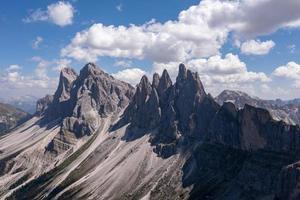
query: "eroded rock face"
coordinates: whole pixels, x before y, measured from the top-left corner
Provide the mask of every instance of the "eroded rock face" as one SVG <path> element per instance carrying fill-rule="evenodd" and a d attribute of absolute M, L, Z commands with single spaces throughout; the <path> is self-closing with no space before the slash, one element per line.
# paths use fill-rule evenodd
<path fill-rule="evenodd" d="M 191 118 L 193 114 L 198 114 L 193 112 L 199 108 L 201 103 L 207 96 L 204 90 L 203 86 L 197 73 L 194 73 L 189 70 L 186 70 L 185 66 L 182 63 L 179 67 L 179 72 L 175 86 L 176 90 L 176 92 L 175 105 L 178 111 L 179 121 L 182 131 L 189 131 L 191 127 L 190 126 L 191 120 L 194 120 Z"/>
<path fill-rule="evenodd" d="M 54 120 L 61 120 L 61 130 L 48 147 L 49 150 L 59 153 L 69 148 L 69 146 L 76 143 L 76 139 L 93 134 L 101 124 L 100 123 L 100 118 L 105 117 L 111 114 L 116 114 L 126 107 L 133 95 L 134 88 L 130 85 L 121 81 L 117 80 L 108 74 L 101 70 L 93 63 L 89 63 L 84 66 L 79 75 L 72 69 L 66 68 L 61 71 L 59 84 L 52 101 L 50 97 L 47 97 L 39 101 L 38 106 L 38 113 L 43 116 L 43 121 L 48 123 Z"/>
<path fill-rule="evenodd" d="M 89 63 L 80 71 L 80 75 L 74 82 L 74 86 L 71 91 L 71 96 L 70 100 L 71 108 L 71 116 L 64 119 L 63 125 L 62 129 L 67 131 L 74 132 L 79 138 L 83 135 L 88 135 L 93 133 L 99 125 L 99 116 L 104 117 L 112 113 L 118 112 L 124 108 L 128 105 L 129 101 L 133 95 L 133 87 L 128 84 L 115 79 L 111 76 L 98 68 L 93 63 Z"/>
<path fill-rule="evenodd" d="M 277 195 L 277 199 L 296 200 L 300 199 L 300 191 L 299 187 L 300 179 L 300 162 L 296 162 L 296 163 L 291 164 L 283 168 L 281 172 L 280 172 L 278 185 L 277 192 L 276 197 Z"/>
<path fill-rule="evenodd" d="M 44 116 L 44 122 L 50 122 L 57 119 L 62 119 L 67 116 L 70 115 L 71 109 L 72 109 L 70 101 L 71 90 L 72 90 L 74 81 L 78 78 L 77 74 L 73 69 L 69 68 L 65 68 L 61 70 L 58 87 L 53 97 L 53 99 L 51 103 L 50 104 L 49 97 L 47 101 L 47 99 L 41 100 L 43 102 L 47 102 L 46 105 L 46 110 L 44 107 L 44 113 L 43 118 Z"/>
<path fill-rule="evenodd" d="M 210 129 L 206 138 L 209 142 L 216 142 L 222 144 L 228 145 L 236 148 L 240 148 L 241 144 L 241 142 L 239 136 L 239 125 L 237 117 L 238 113 L 238 111 L 232 103 L 228 102 L 227 102 L 222 105 L 222 106 L 212 120 L 211 125 L 211 129 Z"/>
<path fill-rule="evenodd" d="M 238 111 L 237 111 L 232 103 L 227 102 L 223 105 L 214 118 L 207 138 L 209 141 L 227 145 L 247 151 L 265 150 L 279 152 L 294 153 L 299 151 L 300 143 L 300 130 L 299 126 L 289 125 L 282 121 L 275 121 L 267 110 L 251 106 L 246 104 L 244 108 Z"/>
<path fill-rule="evenodd" d="M 45 112 L 51 104 L 53 101 L 53 95 L 46 95 L 46 96 L 38 100 L 36 104 L 36 113 L 34 114 L 41 116 L 45 114 Z"/>
<path fill-rule="evenodd" d="M 161 113 L 159 105 L 159 97 L 156 88 L 151 86 L 150 82 L 146 76 L 143 76 L 140 82 L 137 86 L 135 95 L 134 96 L 132 101 L 126 110 L 125 109 L 124 117 L 126 121 L 130 121 L 132 124 L 132 126 L 136 126 L 140 128 L 146 128 L 155 127 L 159 121 L 161 116 Z"/>
<path fill-rule="evenodd" d="M 148 130 L 156 130 L 151 139 L 152 144 L 157 144 L 157 152 L 167 152 L 165 154 L 171 155 L 170 152 L 174 152 L 179 141 L 186 137 L 202 138 L 209 125 L 208 120 L 214 116 L 219 106 L 213 99 L 212 97 L 206 94 L 198 74 L 187 70 L 185 66 L 182 63 L 179 67 L 179 71 L 176 83 L 174 85 L 168 73 L 165 69 L 160 77 L 158 74 L 154 74 L 152 84 L 148 80 L 147 76 L 143 76 L 137 87 L 133 100 L 125 111 L 124 116 L 125 121 L 130 122 L 132 127 L 136 127 Z"/>
<path fill-rule="evenodd" d="M 261 150 L 271 151 L 285 153 L 294 153 L 299 151 L 300 141 L 300 132 L 299 127 L 290 125 L 283 122 L 274 120 L 271 115 L 266 109 L 258 108 L 246 104 L 243 109 L 238 110 L 233 103 L 225 102 L 221 108 L 210 95 L 206 94 L 198 74 L 187 70 L 183 63 L 179 67 L 178 75 L 174 84 L 172 82 L 167 71 L 165 69 L 160 78 L 158 74 L 154 74 L 152 83 L 151 85 L 146 76 L 144 76 L 138 86 L 132 102 L 126 110 L 124 115 L 125 121 L 130 122 L 132 127 L 136 127 L 148 130 L 155 130 L 151 137 L 151 143 L 157 146 L 156 152 L 161 155 L 161 151 L 166 152 L 169 156 L 180 142 L 188 140 L 190 142 L 194 140 L 221 144 L 249 152 Z"/>
<path fill-rule="evenodd" d="M 62 102 L 66 101 L 70 99 L 70 95 L 73 84 L 73 83 L 77 78 L 78 76 L 76 72 L 71 68 L 63 68 L 61 71 L 60 75 L 60 79 L 58 87 L 54 95 L 54 101 L 58 102 Z"/>
<path fill-rule="evenodd" d="M 48 122 L 59 119 L 62 119 L 62 131 L 66 131 L 73 132 L 78 137 L 85 135 L 89 135 L 93 133 L 99 125 L 98 118 L 100 116 L 104 117 L 111 113 L 118 112 L 127 106 L 133 94 L 134 89 L 131 85 L 115 79 L 113 77 L 101 70 L 93 63 L 89 63 L 81 70 L 79 76 L 72 68 L 65 68 L 61 70 L 59 84 L 54 96 L 48 96 L 38 101 L 37 108 L 37 114 L 43 116 L 43 121 Z"/>

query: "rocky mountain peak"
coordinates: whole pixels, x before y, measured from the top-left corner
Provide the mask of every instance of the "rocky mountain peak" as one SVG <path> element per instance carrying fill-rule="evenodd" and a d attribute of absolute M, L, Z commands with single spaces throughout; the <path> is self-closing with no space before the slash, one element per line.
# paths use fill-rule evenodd
<path fill-rule="evenodd" d="M 73 133 L 78 137 L 86 135 L 92 134 L 99 125 L 99 116 L 104 117 L 112 113 L 118 112 L 126 107 L 133 95 L 134 88 L 130 85 L 121 81 L 115 79 L 110 75 L 101 70 L 94 63 L 88 63 L 81 69 L 79 76 L 77 74 L 72 68 L 66 68 L 61 71 L 59 84 L 52 101 L 49 97 L 42 98 L 38 103 L 38 112 L 43 116 L 43 122 L 47 123 L 59 119 L 62 123 L 61 134 L 63 134 L 67 131 Z"/>
<path fill-rule="evenodd" d="M 80 77 L 84 79 L 85 78 L 90 75 L 98 74 L 103 70 L 101 70 L 98 68 L 97 67 L 95 63 L 87 63 L 80 71 Z"/>
<path fill-rule="evenodd" d="M 52 103 L 53 101 L 53 95 L 46 95 L 46 96 L 38 100 L 36 104 L 36 112 L 35 114 L 39 116 L 41 116 L 45 114 L 45 112 Z"/>
<path fill-rule="evenodd" d="M 137 127 L 145 129 L 157 129 L 158 133 L 154 136 L 151 141 L 156 144 L 165 143 L 164 150 L 157 146 L 158 152 L 163 151 L 162 156 L 165 156 L 173 152 L 179 138 L 182 137 L 188 137 L 194 134 L 199 136 L 199 135 L 203 134 L 209 123 L 196 122 L 204 118 L 209 118 L 214 115 L 218 106 L 205 92 L 199 77 L 197 73 L 194 73 L 186 69 L 182 63 L 179 67 L 179 72 L 176 83 L 173 85 L 167 70 L 164 70 L 160 78 L 158 74 L 153 74 L 153 79 L 152 88 L 146 76 L 142 77 L 141 81 L 137 88 L 136 92 L 134 96 L 134 100 L 126 110 L 124 114 L 124 118 L 126 122 L 130 122 L 133 127 Z"/>
<path fill-rule="evenodd" d="M 159 83 L 160 77 L 158 73 L 154 73 L 153 75 L 152 82 L 152 87 L 156 88 L 157 90 Z"/>
<path fill-rule="evenodd" d="M 145 90 L 146 91 L 150 90 L 149 87 L 150 85 L 151 87 L 151 85 L 147 76 L 145 75 L 143 75 L 141 79 L 139 84 L 138 85 L 139 88 L 141 88 L 141 90 Z"/>
<path fill-rule="evenodd" d="M 225 90 L 219 94 L 215 99 L 221 106 L 224 102 L 231 102 L 235 104 L 235 105 L 238 109 L 242 109 L 246 104 L 256 107 L 267 109 L 275 120 L 282 120 L 290 124 L 300 124 L 300 114 L 299 110 L 300 105 L 297 100 L 298 99 L 284 101 L 279 99 L 273 100 L 267 100 L 261 99 L 257 97 L 253 97 L 244 92 L 239 91 Z"/>
<path fill-rule="evenodd" d="M 191 70 L 187 70 L 184 64 L 180 64 L 178 74 L 176 81 L 176 86 L 177 90 L 184 92 L 188 92 L 190 96 L 191 95 L 195 94 L 200 98 L 198 99 L 203 99 L 204 96 L 206 96 L 206 93 L 204 89 L 203 85 L 197 72 L 192 72 Z"/>
<path fill-rule="evenodd" d="M 54 95 L 54 102 L 62 102 L 68 100 L 70 97 L 70 92 L 73 85 L 73 83 L 77 78 L 78 76 L 76 72 L 71 68 L 63 68 L 60 73 L 59 84 L 57 89 Z"/>
<path fill-rule="evenodd" d="M 60 118 L 61 119 L 69 115 L 70 113 L 71 105 L 69 101 L 71 97 L 71 91 L 73 87 L 73 85 L 75 81 L 78 77 L 77 73 L 71 68 L 63 68 L 60 73 L 59 83 L 54 95 L 52 96 L 48 95 L 37 102 L 37 109 L 38 107 L 37 114 L 39 115 L 43 114 L 43 121 L 46 122 L 46 123 Z"/>
<path fill-rule="evenodd" d="M 138 105 L 139 106 L 143 106 L 151 93 L 152 90 L 151 85 L 146 75 L 144 75 L 141 79 L 141 80 L 137 87 L 136 92 L 137 93 L 136 98 L 136 102 Z"/>
<path fill-rule="evenodd" d="M 246 104 L 245 103 L 244 109 L 241 110 L 241 116 L 243 116 L 245 118 L 250 118 L 255 119 L 261 123 L 263 123 L 263 124 L 271 120 L 272 120 L 271 114 L 265 109 L 259 108 L 257 108 L 253 106 Z"/>
<path fill-rule="evenodd" d="M 171 86 L 172 86 L 172 81 L 166 69 L 163 72 L 161 77 L 160 78 L 158 86 L 158 90 L 159 94 L 161 94 L 167 89 Z"/>
<path fill-rule="evenodd" d="M 177 77 L 176 82 L 180 82 L 184 80 L 186 80 L 187 76 L 187 70 L 184 64 L 181 63 L 179 66 L 178 76 Z"/>

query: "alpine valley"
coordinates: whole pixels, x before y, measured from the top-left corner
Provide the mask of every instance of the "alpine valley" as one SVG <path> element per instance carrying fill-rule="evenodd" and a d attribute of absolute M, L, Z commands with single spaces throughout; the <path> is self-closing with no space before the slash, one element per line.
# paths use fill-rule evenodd
<path fill-rule="evenodd" d="M 49 95 L 37 101 L 37 110 L 33 117 L 0 138 L 0 199 L 63 199 L 124 200 L 128 199 L 155 200 L 159 199 L 250 200 L 254 199 L 269 200 L 300 199 L 300 143 L 299 106 L 291 106 L 292 102 L 265 101 L 253 98 L 248 101 L 237 101 L 248 95 L 226 91 L 215 99 L 206 92 L 198 75 L 180 64 L 178 75 L 174 84 L 166 70 L 160 75 L 155 73 L 151 80 L 144 75 L 136 88 L 109 75 L 92 63 L 87 63 L 78 74 L 71 68 L 62 69 L 57 90 L 54 95 Z"/>

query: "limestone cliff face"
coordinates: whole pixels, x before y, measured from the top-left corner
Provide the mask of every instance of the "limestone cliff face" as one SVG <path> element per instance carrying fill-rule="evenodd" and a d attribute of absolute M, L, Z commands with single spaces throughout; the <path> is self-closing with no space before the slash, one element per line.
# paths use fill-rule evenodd
<path fill-rule="evenodd" d="M 93 63 L 89 63 L 81 70 L 79 76 L 72 68 L 65 68 L 61 70 L 58 88 L 53 96 L 48 95 L 37 102 L 37 115 L 41 115 L 43 117 L 43 121 L 48 122 L 61 119 L 62 123 L 62 131 L 69 131 L 75 133 L 76 137 L 92 134 L 98 126 L 98 117 L 100 116 L 104 117 L 109 114 L 119 111 L 127 106 L 133 94 L 134 89 L 131 85 L 115 79 L 113 77 L 101 70 Z"/>
<path fill-rule="evenodd" d="M 42 123 L 48 123 L 55 120 L 61 122 L 61 130 L 59 133 L 48 146 L 48 150 L 54 151 L 57 153 L 64 151 L 69 148 L 72 144 L 76 143 L 76 139 L 93 134 L 101 124 L 100 123 L 100 118 L 105 117 L 111 114 L 116 114 L 126 107 L 133 95 L 134 88 L 131 85 L 118 80 L 101 70 L 94 63 L 89 63 L 83 67 L 78 76 L 72 68 L 65 68 L 61 71 L 59 84 L 54 96 L 48 96 L 38 101 L 37 108 L 37 114 L 42 116 Z"/>
<path fill-rule="evenodd" d="M 211 142 L 220 143 L 244 150 L 248 151 L 265 150 L 277 152 L 281 152 L 294 153 L 299 151 L 300 143 L 300 130 L 299 126 L 289 125 L 282 121 L 275 121 L 267 110 L 251 106 L 246 104 L 244 108 L 238 111 L 232 103 L 226 102 L 221 108 L 213 119 L 207 139 Z"/>
<path fill-rule="evenodd" d="M 80 72 L 80 74 L 74 82 L 74 86 L 70 92 L 71 97 L 70 98 L 71 114 L 63 120 L 62 130 L 67 131 L 74 132 L 77 137 L 80 137 L 84 135 L 89 135 L 93 133 L 99 125 L 99 116 L 105 117 L 110 114 L 118 112 L 126 106 L 128 105 L 129 101 L 133 95 L 133 86 L 115 79 L 111 76 L 98 68 L 92 63 L 88 63 Z"/>
<path fill-rule="evenodd" d="M 299 161 L 297 162 L 284 167 L 281 172 L 279 176 L 279 179 L 277 189 L 277 195 L 278 199 L 297 200 L 300 198 L 300 191 L 299 187 L 300 181 L 300 163 Z"/>
<path fill-rule="evenodd" d="M 132 127 L 137 127 L 146 130 L 155 130 L 155 134 L 152 134 L 151 143 L 156 145 L 157 152 L 161 153 L 165 156 L 175 153 L 177 144 L 187 138 L 193 138 L 202 139 L 209 125 L 209 121 L 215 114 L 219 108 L 219 105 L 215 102 L 211 96 L 206 94 L 198 74 L 187 70 L 185 66 L 182 63 L 179 67 L 179 74 L 174 85 L 168 73 L 165 69 L 160 77 L 156 72 L 153 76 L 152 85 L 146 76 L 143 76 L 137 87 L 133 100 L 127 108 L 124 114 L 124 119 L 126 122 L 130 122 Z"/>
<path fill-rule="evenodd" d="M 46 95 L 46 96 L 38 100 L 36 104 L 36 112 L 35 114 L 39 116 L 41 116 L 45 114 L 45 112 L 52 103 L 53 101 L 53 95 Z"/>
<path fill-rule="evenodd" d="M 172 82 L 168 73 L 165 69 L 160 77 L 157 73 L 153 75 L 152 83 L 151 84 L 146 76 L 142 77 L 132 101 L 124 113 L 124 118 L 126 122 L 130 122 L 132 127 L 136 127 L 146 130 L 153 130 L 151 137 L 151 143 L 154 144 L 158 154 L 162 154 L 163 158 L 169 156 L 175 153 L 181 143 L 193 143 L 194 140 L 208 142 L 212 144 L 221 144 L 244 151 L 250 152 L 262 150 L 283 153 L 294 153 L 299 152 L 300 140 L 300 131 L 298 126 L 289 125 L 281 121 L 277 121 L 273 119 L 271 114 L 267 110 L 246 104 L 242 109 L 238 110 L 233 103 L 226 102 L 220 107 L 210 95 L 206 94 L 198 74 L 188 70 L 182 63 L 179 67 L 178 75 L 174 84 Z"/>
<path fill-rule="evenodd" d="M 77 74 L 73 69 L 69 68 L 64 68 L 63 70 L 62 68 L 60 75 L 58 88 L 53 96 L 53 100 L 51 101 L 50 97 L 46 97 L 46 102 L 45 106 L 47 107 L 44 112 L 43 119 L 45 122 L 49 122 L 58 119 L 62 119 L 70 114 L 71 110 L 70 96 L 74 81 L 76 80 L 78 75 Z"/>

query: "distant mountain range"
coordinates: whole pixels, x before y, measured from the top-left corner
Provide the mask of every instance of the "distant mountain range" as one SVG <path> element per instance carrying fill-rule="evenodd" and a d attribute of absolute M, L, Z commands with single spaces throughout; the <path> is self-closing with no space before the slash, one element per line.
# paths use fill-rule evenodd
<path fill-rule="evenodd" d="M 26 112 L 32 114 L 34 114 L 36 110 L 36 103 L 39 98 L 34 96 L 26 95 L 22 96 L 20 96 L 12 98 L 6 99 L 0 99 L 0 102 L 14 106 L 16 108 L 18 108 L 25 111 Z"/>
<path fill-rule="evenodd" d="M 4 134 L 5 133 L 11 129 L 15 128 L 16 126 L 21 124 L 30 118 L 30 114 L 29 114 L 26 112 L 7 104 L 0 103 L 0 135 Z"/>
<path fill-rule="evenodd" d="M 215 98 L 217 102 L 221 105 L 225 102 L 232 102 L 236 107 L 240 109 L 244 107 L 245 104 L 251 105 L 257 107 L 264 108 L 270 111 L 271 114 L 274 119 L 278 120 L 282 120 L 288 123 L 293 124 L 299 124 L 300 126 L 300 99 L 296 99 L 290 100 L 285 101 L 280 99 L 274 100 L 264 100 L 256 97 L 252 97 L 245 93 L 240 91 L 236 91 L 226 90 L 221 93 Z"/>
<path fill-rule="evenodd" d="M 181 63 L 175 84 L 165 69 L 161 75 L 154 73 L 151 83 L 147 76 L 143 76 L 136 88 L 107 74 L 92 63 L 87 63 L 78 74 L 72 68 L 66 68 L 61 71 L 58 88 L 53 95 L 48 95 L 37 102 L 37 111 L 33 117 L 0 139 L 0 198 L 7 199 L 120 199 L 124 200 L 135 199 L 149 200 L 154 199 L 222 199 L 227 200 L 274 199 L 299 199 L 300 170 L 299 166 L 300 154 L 300 127 L 273 118 L 276 106 L 281 108 L 292 103 L 274 104 L 260 100 L 239 92 L 225 91 L 215 99 L 211 95 L 207 94 L 197 73 L 190 71 Z M 288 118 L 293 120 L 288 111 L 284 111 Z M 271 113 L 260 105 L 271 108 Z"/>

